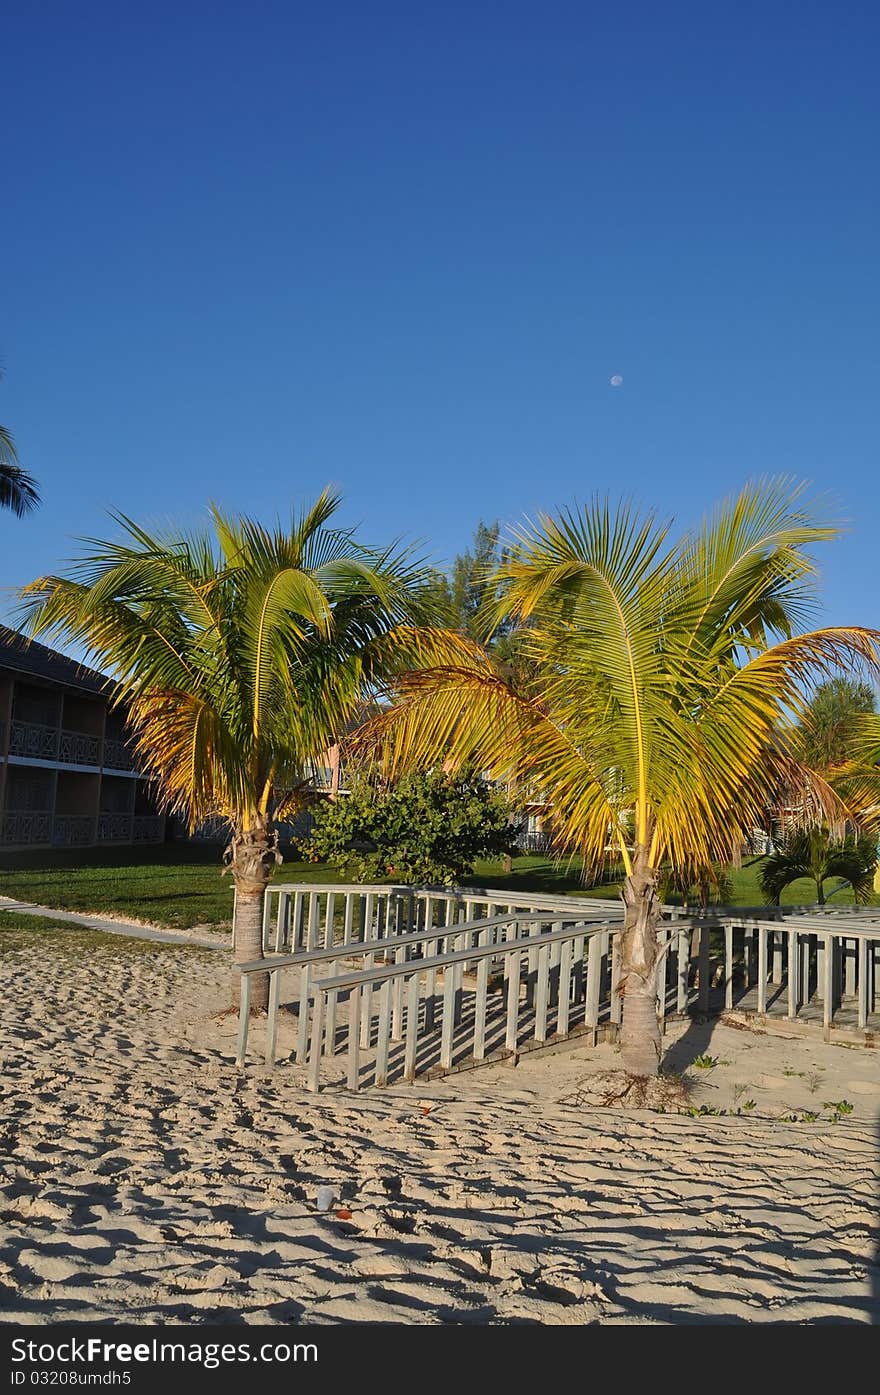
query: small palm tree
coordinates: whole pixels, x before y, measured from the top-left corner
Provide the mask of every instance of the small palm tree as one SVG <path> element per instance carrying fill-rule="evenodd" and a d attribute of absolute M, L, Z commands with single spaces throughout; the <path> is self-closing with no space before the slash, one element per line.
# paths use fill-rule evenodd
<path fill-rule="evenodd" d="M 18 516 L 22 516 L 37 506 L 41 500 L 35 480 L 19 464 L 16 447 L 12 436 L 6 428 L 0 426 L 0 508 L 9 509 Z"/>
<path fill-rule="evenodd" d="M 799 633 L 815 572 L 808 548 L 836 531 L 813 518 L 789 480 L 751 485 L 677 543 L 655 519 L 601 504 L 541 519 L 518 534 L 514 554 L 496 575 L 503 593 L 485 623 L 512 622 L 522 663 L 512 677 L 502 672 L 486 649 L 462 636 L 450 636 L 396 686 L 393 708 L 374 722 L 368 738 L 380 743 L 387 771 L 444 757 L 450 765 L 471 763 L 549 806 L 560 847 L 581 852 L 587 866 L 600 865 L 611 842 L 623 860 L 625 921 L 621 942 L 622 1050 L 624 1068 L 639 1076 L 659 1070 L 660 1036 L 656 1007 L 660 915 L 658 878 L 665 863 L 698 871 L 729 860 L 784 787 L 800 801 L 805 817 L 841 817 L 841 804 L 826 782 L 799 761 L 792 720 L 804 710 L 804 684 L 856 658 L 877 671 L 880 633 L 863 628 L 830 628 Z"/>
<path fill-rule="evenodd" d="M 118 680 L 115 700 L 126 707 L 139 752 L 168 809 L 184 814 L 191 828 L 220 815 L 230 826 L 229 862 L 236 889 L 234 956 L 237 964 L 262 957 L 262 906 L 266 886 L 278 856 L 276 824 L 303 800 L 308 770 L 346 729 L 366 694 L 388 675 L 402 653 L 411 663 L 407 622 L 425 619 L 420 571 L 406 552 L 375 552 L 358 545 L 350 531 L 329 526 L 339 498 L 327 491 L 286 529 L 269 530 L 248 518 L 234 519 L 212 509 L 213 533 L 159 538 L 120 515 L 124 541 L 99 543 L 64 576 L 43 576 L 23 590 L 24 613 L 34 634 L 54 633 L 80 645 Z M 253 986 L 254 1011 L 265 1008 L 269 977 L 258 974 Z"/>
<path fill-rule="evenodd" d="M 768 903 L 779 905 L 782 892 L 788 886 L 801 879 L 811 880 L 816 884 L 818 904 L 826 901 L 824 885 L 830 878 L 841 878 L 844 885 L 850 885 L 857 903 L 865 903 L 870 899 L 877 862 L 877 849 L 873 838 L 865 837 L 860 838 L 850 837 L 836 841 L 831 840 L 826 830 L 821 828 L 791 830 L 780 842 L 777 850 L 768 857 L 762 868 L 760 879 L 762 891 Z"/>

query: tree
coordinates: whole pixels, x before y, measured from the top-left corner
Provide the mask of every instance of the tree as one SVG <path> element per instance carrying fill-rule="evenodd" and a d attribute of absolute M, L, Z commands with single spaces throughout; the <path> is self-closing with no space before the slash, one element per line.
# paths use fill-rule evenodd
<path fill-rule="evenodd" d="M 661 1054 L 656 1002 L 660 916 L 658 870 L 666 863 L 695 870 L 728 861 L 782 787 L 797 794 L 804 820 L 841 817 L 840 798 L 799 759 L 792 718 L 804 715 L 806 686 L 856 659 L 878 672 L 880 633 L 860 626 L 797 632 L 815 575 L 809 547 L 835 534 L 802 503 L 802 491 L 783 480 L 750 485 L 676 543 L 654 517 L 600 503 L 540 519 L 519 532 L 517 552 L 494 577 L 501 591 L 493 617 L 510 619 L 529 663 L 515 684 L 507 680 L 486 648 L 461 636 L 449 636 L 433 656 L 398 681 L 394 704 L 364 736 L 378 743 L 388 774 L 441 756 L 452 764 L 473 764 L 527 796 L 539 790 L 550 809 L 557 838 L 591 865 L 601 864 L 609 841 L 618 845 L 626 873 L 621 890 L 626 915 L 621 940 L 622 1052 L 624 1067 L 634 1075 L 656 1075 Z M 633 837 L 625 837 L 626 815 L 632 817 Z"/>
<path fill-rule="evenodd" d="M 837 676 L 819 685 L 810 700 L 801 725 L 801 751 L 805 763 L 827 774 L 846 765 L 852 758 L 863 724 L 859 719 L 876 712 L 875 692 L 869 684 L 847 676 Z"/>
<path fill-rule="evenodd" d="M 482 616 L 498 597 L 494 579 L 500 566 L 509 560 L 508 552 L 499 542 L 499 522 L 488 524 L 481 520 L 476 528 L 471 548 L 455 557 L 450 573 L 435 572 L 433 582 L 438 608 L 449 627 L 473 639 L 486 639 Z M 512 626 L 506 617 L 499 616 L 488 642 L 494 650 L 502 649 Z"/>
<path fill-rule="evenodd" d="M 816 884 L 818 904 L 825 904 L 824 882 L 834 877 L 843 879 L 843 885 L 851 885 L 856 903 L 863 904 L 870 899 L 877 862 L 877 850 L 874 838 L 849 836 L 842 840 L 831 841 L 825 828 L 791 830 L 781 841 L 775 852 L 768 857 L 762 868 L 760 877 L 761 887 L 767 902 L 779 906 L 782 892 L 786 887 L 801 879 L 810 879 Z"/>
<path fill-rule="evenodd" d="M 114 700 L 126 705 L 138 750 L 168 809 L 182 813 L 192 827 L 219 815 L 230 824 L 229 864 L 237 892 L 234 929 L 236 963 L 262 957 L 262 906 L 266 885 L 278 857 L 275 824 L 304 798 L 307 769 L 345 728 L 367 692 L 388 674 L 407 644 L 408 623 L 426 618 L 421 572 L 406 553 L 373 552 L 358 544 L 350 531 L 329 526 L 340 500 L 327 491 L 287 528 L 269 530 L 249 518 L 234 519 L 212 508 L 212 530 L 193 536 L 156 537 L 120 515 L 125 537 L 120 543 L 100 542 L 64 576 L 44 576 L 24 589 L 25 612 L 33 634 L 56 633 L 80 645 L 119 681 Z M 269 976 L 255 977 L 253 1010 L 265 1008 Z"/>
<path fill-rule="evenodd" d="M 316 806 L 314 831 L 303 847 L 304 855 L 338 863 L 346 877 L 359 881 L 375 881 L 390 877 L 403 884 L 459 884 L 473 869 L 475 859 L 505 856 L 514 851 L 516 831 L 508 804 L 485 780 L 464 773 L 453 777 L 439 770 L 428 773 L 413 772 L 387 787 L 374 776 L 361 777 L 344 798 Z"/>
<path fill-rule="evenodd" d="M 0 425 L 0 508 L 9 509 L 18 516 L 22 516 L 37 506 L 41 500 L 37 485 L 33 477 L 20 466 L 14 439 L 7 429 Z"/>

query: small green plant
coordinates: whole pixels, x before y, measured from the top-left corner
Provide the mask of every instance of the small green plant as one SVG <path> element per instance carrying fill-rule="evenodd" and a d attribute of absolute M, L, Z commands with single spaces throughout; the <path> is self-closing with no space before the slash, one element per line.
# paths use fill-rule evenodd
<path fill-rule="evenodd" d="M 690 1117 L 694 1118 L 710 1116 L 719 1116 L 726 1115 L 729 1111 L 704 1104 L 705 1105 L 687 1107 L 683 1112 Z"/>
<path fill-rule="evenodd" d="M 807 1082 L 808 1088 L 812 1094 L 816 1093 L 822 1081 L 822 1072 L 818 1071 L 814 1071 L 807 1074 Z"/>
<path fill-rule="evenodd" d="M 791 1114 L 782 1116 L 782 1122 L 793 1123 L 808 1123 L 815 1122 L 819 1117 L 818 1112 L 804 1111 L 799 1112 L 792 1112 Z"/>
<path fill-rule="evenodd" d="M 705 1070 L 710 1070 L 716 1067 L 719 1063 L 719 1058 L 706 1054 L 700 1054 L 695 1059 L 693 1064 L 696 1069 Z"/>
<path fill-rule="evenodd" d="M 831 1123 L 837 1123 L 842 1118 L 852 1113 L 854 1108 L 853 1104 L 844 1098 L 838 1101 L 824 1102 L 824 1107 L 832 1111 L 832 1116 Z"/>
<path fill-rule="evenodd" d="M 736 1111 L 740 1114 L 744 1112 L 753 1110 L 756 1106 L 756 1102 L 753 1098 L 744 1102 L 742 1106 Z"/>

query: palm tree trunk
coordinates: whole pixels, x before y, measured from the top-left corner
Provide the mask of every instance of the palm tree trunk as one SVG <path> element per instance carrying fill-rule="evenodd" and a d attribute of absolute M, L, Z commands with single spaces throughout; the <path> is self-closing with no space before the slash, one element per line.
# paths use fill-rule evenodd
<path fill-rule="evenodd" d="M 621 939 L 620 990 L 623 996 L 620 1042 L 623 1067 L 628 1073 L 638 1076 L 655 1076 L 660 1072 L 661 1038 L 657 1010 L 657 970 L 660 951 L 657 930 L 661 915 L 661 905 L 657 892 L 656 872 L 648 864 L 646 849 L 637 849 L 633 871 L 623 885 L 621 893 L 625 908 L 625 921 Z"/>
<path fill-rule="evenodd" d="M 817 892 L 817 904 L 825 904 L 824 885 L 824 878 L 816 878 Z"/>
<path fill-rule="evenodd" d="M 276 837 L 267 819 L 258 819 L 249 829 L 236 831 L 230 849 L 230 867 L 236 890 L 233 930 L 234 942 L 232 984 L 232 996 L 234 1007 L 239 1005 L 241 976 L 236 966 L 263 958 L 263 908 L 266 888 L 276 859 Z M 251 1015 L 264 1013 L 268 1007 L 269 974 L 258 973 L 253 976 L 251 987 Z"/>

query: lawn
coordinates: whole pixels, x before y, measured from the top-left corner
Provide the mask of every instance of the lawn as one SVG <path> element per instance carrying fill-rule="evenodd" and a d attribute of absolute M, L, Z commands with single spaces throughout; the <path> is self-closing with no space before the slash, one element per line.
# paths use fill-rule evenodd
<path fill-rule="evenodd" d="M 209 845 L 173 843 L 157 847 L 74 850 L 10 854 L 0 857 L 0 894 L 63 910 L 111 914 L 172 928 L 227 927 L 232 917 L 232 882 L 223 874 L 219 848 Z M 526 856 L 514 860 L 511 872 L 505 872 L 500 863 L 478 863 L 469 885 L 484 885 L 519 893 L 544 893 L 607 897 L 616 895 L 616 886 L 607 883 L 587 889 L 579 882 L 580 863 L 558 865 L 546 857 Z M 731 874 L 734 905 L 759 905 L 763 902 L 758 886 L 759 859 L 751 859 Z M 275 872 L 275 880 L 329 883 L 340 880 L 337 870 L 331 865 L 286 861 Z M 789 888 L 783 899 L 786 904 L 805 904 L 815 900 L 815 888 L 806 880 Z M 850 891 L 832 898 L 831 904 L 852 904 Z"/>

